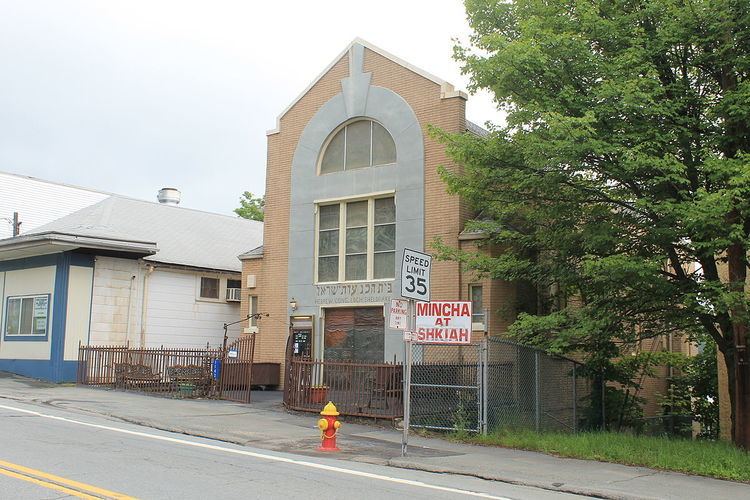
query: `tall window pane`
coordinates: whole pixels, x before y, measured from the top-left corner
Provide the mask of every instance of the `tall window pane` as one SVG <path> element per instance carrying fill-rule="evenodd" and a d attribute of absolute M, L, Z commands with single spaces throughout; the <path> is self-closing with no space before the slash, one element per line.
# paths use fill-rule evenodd
<path fill-rule="evenodd" d="M 368 202 L 366 201 L 351 202 L 346 204 L 346 221 L 347 227 L 359 227 L 367 225 L 368 209 Z"/>
<path fill-rule="evenodd" d="M 375 199 L 375 209 L 374 220 L 375 224 L 391 223 L 395 222 L 396 215 L 395 202 L 393 196 L 388 198 Z"/>
<path fill-rule="evenodd" d="M 472 323 L 484 323 L 485 318 L 484 317 L 483 294 L 483 289 L 481 285 L 470 285 L 470 299 L 472 303 Z"/>
<path fill-rule="evenodd" d="M 250 296 L 250 315 L 254 315 L 258 313 L 258 296 Z M 258 322 L 257 318 L 255 316 L 251 316 L 250 321 L 250 326 L 257 326 Z"/>
<path fill-rule="evenodd" d="M 319 238 L 319 255 L 324 256 L 338 255 L 339 234 L 339 230 L 329 230 L 325 231 L 321 231 Z"/>
<path fill-rule="evenodd" d="M 374 244 L 373 267 L 373 279 L 393 278 L 395 275 L 395 239 L 396 235 L 395 214 L 395 201 L 393 197 L 374 200 Z"/>
<path fill-rule="evenodd" d="M 318 261 L 318 281 L 323 282 L 338 281 L 338 264 L 339 260 L 337 255 L 336 257 L 320 257 Z"/>
<path fill-rule="evenodd" d="M 359 201 L 346 204 L 346 221 L 347 227 L 346 242 L 345 280 L 362 280 L 367 279 L 367 241 L 368 201 Z"/>
<path fill-rule="evenodd" d="M 346 170 L 366 167 L 370 166 L 371 154 L 371 121 L 357 121 L 346 126 L 346 156 L 345 166 Z"/>
<path fill-rule="evenodd" d="M 380 279 L 393 278 L 395 275 L 395 252 L 383 252 L 374 254 L 373 279 Z"/>
<path fill-rule="evenodd" d="M 333 205 L 328 205 L 319 207 L 318 276 L 318 281 L 322 282 L 331 281 L 338 281 L 339 277 L 339 218 L 340 206 L 337 204 Z"/>
<path fill-rule="evenodd" d="M 320 220 L 319 225 L 321 230 L 330 229 L 338 229 L 339 223 L 339 204 L 329 205 L 319 207 L 320 215 Z"/>
<path fill-rule="evenodd" d="M 344 164 L 345 129 L 343 129 L 336 134 L 336 135 L 329 143 L 322 159 L 320 169 L 322 174 L 334 172 L 343 170 Z"/>
<path fill-rule="evenodd" d="M 354 280 L 365 280 L 367 276 L 367 264 L 366 253 L 361 255 L 346 255 L 346 261 L 345 278 L 347 281 Z"/>
<path fill-rule="evenodd" d="M 8 301 L 6 325 L 6 330 L 7 334 L 18 335 L 20 331 L 21 299 L 9 299 Z"/>
<path fill-rule="evenodd" d="M 21 317 L 20 334 L 27 335 L 32 334 L 33 308 L 33 298 L 24 298 L 22 302 Z"/>
<path fill-rule="evenodd" d="M 396 151 L 394 142 L 390 134 L 380 124 L 373 122 L 372 141 L 372 166 L 394 163 L 396 162 Z"/>

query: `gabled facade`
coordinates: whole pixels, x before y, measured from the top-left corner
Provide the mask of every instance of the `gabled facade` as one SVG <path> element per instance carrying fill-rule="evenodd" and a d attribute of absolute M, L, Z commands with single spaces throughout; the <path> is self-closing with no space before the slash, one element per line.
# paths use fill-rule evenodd
<path fill-rule="evenodd" d="M 456 247 L 473 248 L 479 241 L 476 235 L 461 234 L 470 212 L 458 197 L 448 195 L 437 167 L 458 168 L 447 158 L 443 146 L 428 136 L 427 127 L 433 125 L 451 133 L 480 130 L 465 121 L 466 94 L 455 90 L 451 85 L 361 40 L 355 40 L 279 117 L 276 129 L 269 131 L 265 219 L 263 245 L 240 256 L 243 263 L 242 315 L 252 311 L 270 314 L 250 329 L 257 332 L 256 360 L 283 363 L 286 341 L 292 327 L 296 350 L 318 358 L 375 361 L 401 359 L 403 352 L 403 332 L 388 328 L 387 305 L 400 296 L 400 263 L 404 248 L 427 251 L 436 238 Z M 483 330 L 486 324 L 492 334 L 502 333 L 515 316 L 516 288 L 505 282 L 476 280 L 455 262 L 433 261 L 431 294 L 433 300 L 474 300 L 476 330 Z M 488 319 L 483 315 L 484 308 L 495 312 Z"/>

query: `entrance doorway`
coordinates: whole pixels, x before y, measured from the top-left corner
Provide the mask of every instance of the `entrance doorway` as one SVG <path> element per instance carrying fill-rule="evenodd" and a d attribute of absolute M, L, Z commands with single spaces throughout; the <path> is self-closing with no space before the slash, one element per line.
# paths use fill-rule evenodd
<path fill-rule="evenodd" d="M 384 359 L 384 321 L 383 306 L 376 307 L 353 307 L 331 308 L 325 309 L 324 330 L 324 358 L 329 361 L 346 360 L 375 363 L 381 363 Z"/>

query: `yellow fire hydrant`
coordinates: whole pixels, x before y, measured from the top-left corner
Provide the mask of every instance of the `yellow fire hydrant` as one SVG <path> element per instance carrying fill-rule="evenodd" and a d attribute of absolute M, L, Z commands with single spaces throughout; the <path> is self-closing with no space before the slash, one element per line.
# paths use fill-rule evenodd
<path fill-rule="evenodd" d="M 339 413 L 334 405 L 330 400 L 320 413 L 323 418 L 319 419 L 317 425 L 321 432 L 322 443 L 318 450 L 323 451 L 340 451 L 336 444 L 336 434 L 341 425 L 337 418 Z"/>

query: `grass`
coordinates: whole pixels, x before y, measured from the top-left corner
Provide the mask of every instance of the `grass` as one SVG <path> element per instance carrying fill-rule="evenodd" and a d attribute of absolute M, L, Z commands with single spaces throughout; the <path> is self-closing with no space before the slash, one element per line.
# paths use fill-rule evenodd
<path fill-rule="evenodd" d="M 538 433 L 526 430 L 500 430 L 486 436 L 453 436 L 458 440 L 484 445 L 498 446 L 542 452 L 558 456 L 618 463 L 713 477 L 738 481 L 750 482 L 750 454 L 728 443 L 721 442 L 695 441 L 685 439 L 631 435 L 621 433 L 599 432 L 587 432 L 575 434 L 553 433 Z"/>

